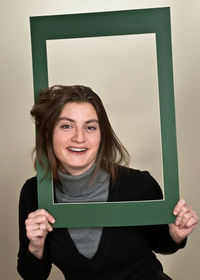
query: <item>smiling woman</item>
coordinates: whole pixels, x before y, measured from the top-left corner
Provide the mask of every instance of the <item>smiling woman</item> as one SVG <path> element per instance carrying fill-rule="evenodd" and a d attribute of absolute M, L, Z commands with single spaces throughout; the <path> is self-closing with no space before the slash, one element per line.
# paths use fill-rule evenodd
<path fill-rule="evenodd" d="M 72 148 L 89 148 L 85 153 L 88 157 L 94 149 L 95 149 L 96 155 L 92 155 L 96 158 L 98 151 L 98 156 L 96 164 L 96 170 L 101 166 L 110 173 L 113 181 L 115 180 L 117 171 L 116 164 L 122 164 L 128 167 L 129 161 L 129 155 L 127 151 L 115 134 L 111 126 L 106 112 L 101 100 L 97 94 L 92 91 L 89 87 L 81 86 L 54 86 L 41 92 L 38 100 L 31 110 L 31 114 L 34 118 L 36 123 L 36 145 L 35 149 L 39 163 L 44 167 L 43 158 L 44 154 L 48 159 L 48 168 L 47 173 L 50 169 L 52 171 L 54 180 L 58 179 L 58 166 L 62 165 L 54 150 L 55 141 L 62 141 L 60 137 L 55 135 L 71 135 L 71 144 L 61 143 L 65 145 L 63 150 L 67 154 L 67 150 L 72 152 Z M 95 148 L 92 146 L 88 147 L 82 146 L 79 143 L 73 144 L 84 140 L 79 138 L 88 135 L 88 140 L 96 138 L 97 134 L 100 139 L 95 139 L 101 143 L 92 143 L 99 146 Z M 62 139 L 65 141 L 63 136 Z"/>
<path fill-rule="evenodd" d="M 52 264 L 58 266 L 67 280 L 103 280 L 107 279 L 124 280 L 147 280 L 151 279 L 158 280 L 170 279 L 163 271 L 162 266 L 154 252 L 165 253 L 173 253 L 185 246 L 186 238 L 196 226 L 198 218 L 195 212 L 184 200 L 180 200 L 175 207 L 173 214 L 177 216 L 175 224 L 163 225 L 97 228 L 53 228 L 51 224 L 55 223 L 55 218 L 44 209 L 38 209 L 36 176 L 26 181 L 21 192 L 19 206 L 20 247 L 18 257 L 18 271 L 22 278 L 28 280 L 43 280 L 48 278 Z M 54 86 L 42 92 L 32 110 L 31 115 L 35 118 L 36 126 L 36 149 L 38 162 L 44 166 L 43 161 L 44 156 L 48 159 L 47 174 L 50 169 L 53 175 L 53 184 L 55 196 L 55 202 L 91 202 L 98 201 L 102 202 L 154 200 L 162 199 L 162 193 L 158 184 L 148 172 L 128 168 L 128 153 L 119 140 L 112 129 L 103 105 L 100 99 L 90 88 L 82 86 Z"/>

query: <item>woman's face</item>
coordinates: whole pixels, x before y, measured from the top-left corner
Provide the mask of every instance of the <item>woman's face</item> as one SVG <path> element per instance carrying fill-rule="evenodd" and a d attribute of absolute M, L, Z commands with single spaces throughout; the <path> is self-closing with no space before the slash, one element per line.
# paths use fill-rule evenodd
<path fill-rule="evenodd" d="M 79 175 L 83 173 L 87 170 L 93 165 L 96 160 L 97 154 L 99 149 L 101 136 L 100 131 L 98 119 L 95 108 L 90 103 L 84 102 L 85 103 L 68 102 L 64 107 L 62 111 L 54 128 L 53 135 L 53 148 L 56 156 L 60 163 L 60 166 L 63 171 L 68 173 L 72 175 Z"/>

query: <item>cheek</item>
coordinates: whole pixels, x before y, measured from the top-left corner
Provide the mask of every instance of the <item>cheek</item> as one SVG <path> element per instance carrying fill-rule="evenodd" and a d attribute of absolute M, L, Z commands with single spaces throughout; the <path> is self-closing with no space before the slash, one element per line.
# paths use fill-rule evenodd
<path fill-rule="evenodd" d="M 52 140 L 53 142 L 53 147 L 55 151 L 59 149 L 63 144 L 64 141 L 62 140 L 64 140 L 62 136 L 57 133 L 56 132 L 53 136 Z"/>
<path fill-rule="evenodd" d="M 100 139 L 101 141 L 100 136 L 100 135 L 95 139 L 94 144 L 94 145 L 97 151 L 99 150 L 100 144 Z"/>

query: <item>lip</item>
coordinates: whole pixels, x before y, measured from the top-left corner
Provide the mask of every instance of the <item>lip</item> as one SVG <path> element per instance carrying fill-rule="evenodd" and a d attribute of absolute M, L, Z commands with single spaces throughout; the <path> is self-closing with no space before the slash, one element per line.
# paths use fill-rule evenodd
<path fill-rule="evenodd" d="M 82 153 L 87 151 L 88 149 L 89 148 L 81 147 L 67 147 L 67 150 L 71 152 L 78 153 Z"/>

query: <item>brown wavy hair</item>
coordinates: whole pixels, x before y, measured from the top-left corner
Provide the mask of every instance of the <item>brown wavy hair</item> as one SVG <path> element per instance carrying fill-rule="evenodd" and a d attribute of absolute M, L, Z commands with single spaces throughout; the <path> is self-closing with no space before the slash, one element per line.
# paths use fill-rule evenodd
<path fill-rule="evenodd" d="M 93 105 L 97 114 L 100 128 L 101 138 L 100 147 L 98 153 L 95 173 L 100 166 L 110 174 L 113 182 L 114 182 L 116 178 L 117 166 L 120 165 L 128 166 L 129 162 L 129 154 L 116 135 L 113 130 L 102 102 L 98 95 L 92 91 L 92 89 L 88 87 L 79 85 L 69 86 L 64 86 L 60 85 L 58 86 L 53 86 L 42 91 L 37 100 L 30 113 L 33 118 L 34 118 L 36 126 L 36 145 L 34 151 L 36 154 L 36 158 L 41 166 L 46 168 L 46 175 L 50 171 L 52 172 L 54 181 L 58 179 L 58 170 L 59 162 L 54 152 L 53 147 L 52 139 L 54 128 L 64 106 L 69 102 L 87 102 Z M 44 162 L 44 155 L 47 160 L 47 166 Z M 35 165 L 36 167 L 36 160 Z"/>

